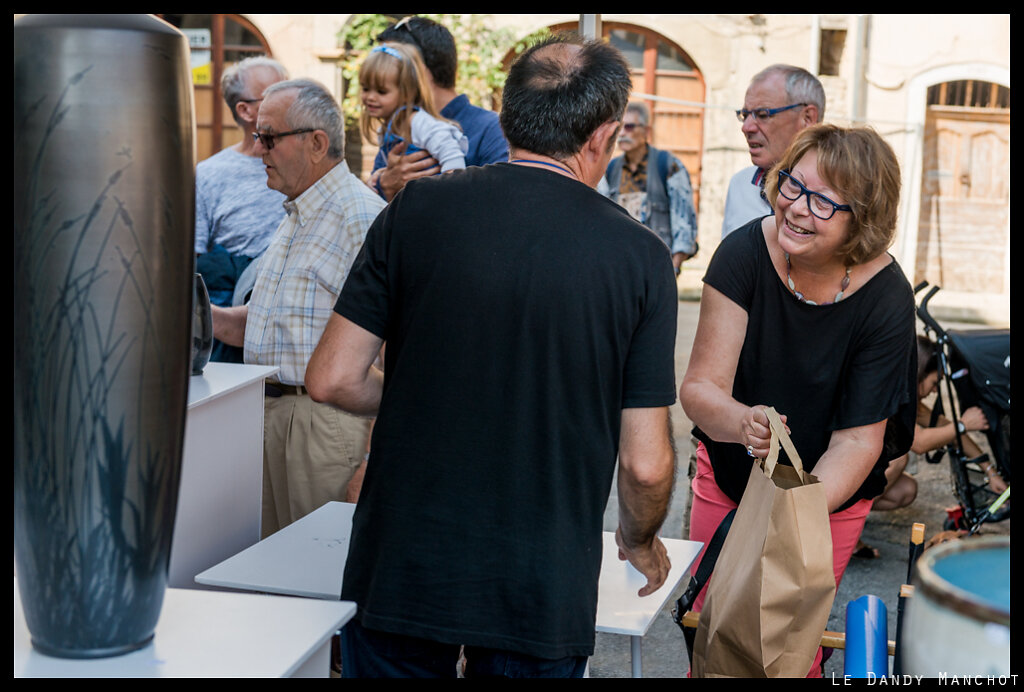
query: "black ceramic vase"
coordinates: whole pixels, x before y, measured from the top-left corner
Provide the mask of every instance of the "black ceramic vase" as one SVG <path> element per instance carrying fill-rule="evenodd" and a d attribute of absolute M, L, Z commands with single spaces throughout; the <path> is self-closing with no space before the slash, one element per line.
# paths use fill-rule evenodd
<path fill-rule="evenodd" d="M 78 658 L 112 656 L 140 648 L 151 639 L 163 604 L 180 474 L 190 361 L 193 272 L 195 131 L 187 38 L 152 15 L 40 15 L 24 15 L 14 22 L 14 329 L 15 333 L 14 432 L 14 524 L 16 581 L 33 646 L 49 655 Z"/>
<path fill-rule="evenodd" d="M 191 375 L 201 375 L 210 360 L 213 347 L 213 332 L 211 303 L 206 285 L 201 274 L 196 272 L 193 297 L 192 347 Z"/>

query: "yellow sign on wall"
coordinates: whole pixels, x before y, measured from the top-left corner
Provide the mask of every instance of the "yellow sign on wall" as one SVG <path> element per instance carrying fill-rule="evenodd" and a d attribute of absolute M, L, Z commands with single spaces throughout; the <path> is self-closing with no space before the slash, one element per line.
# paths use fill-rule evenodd
<path fill-rule="evenodd" d="M 212 66 L 209 62 L 203 65 L 192 67 L 192 79 L 194 85 L 208 85 L 211 83 L 212 75 Z"/>

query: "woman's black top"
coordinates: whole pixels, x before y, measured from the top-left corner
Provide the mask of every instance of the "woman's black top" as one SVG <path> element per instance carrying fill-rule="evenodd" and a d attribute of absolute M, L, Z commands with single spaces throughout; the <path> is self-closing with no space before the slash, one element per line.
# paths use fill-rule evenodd
<path fill-rule="evenodd" d="M 861 499 L 876 497 L 884 491 L 887 463 L 907 452 L 913 439 L 916 410 L 916 358 L 913 290 L 895 259 L 853 294 L 832 305 L 811 305 L 798 301 L 774 270 L 759 219 L 731 233 L 722 242 L 710 262 L 704 281 L 743 308 L 749 317 L 734 382 L 732 397 L 747 405 L 770 405 L 787 418 L 792 438 L 806 469 L 810 471 L 828 448 L 832 432 L 888 420 L 882 454 L 858 490 L 839 509 L 844 509 Z M 697 427 L 693 432 L 706 446 L 718 486 L 738 504 L 746 486 L 752 462 L 742 444 L 714 442 Z M 781 452 L 782 463 L 790 463 Z"/>

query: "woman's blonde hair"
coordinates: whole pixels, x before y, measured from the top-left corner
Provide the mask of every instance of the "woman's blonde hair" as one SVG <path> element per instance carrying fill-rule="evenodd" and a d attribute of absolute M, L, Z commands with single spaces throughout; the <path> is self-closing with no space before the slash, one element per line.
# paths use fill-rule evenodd
<path fill-rule="evenodd" d="M 400 107 L 393 115 L 391 130 L 404 139 L 408 139 L 410 135 L 410 126 L 414 105 L 437 119 L 448 122 L 453 122 L 441 116 L 435 105 L 427 71 L 420 55 L 415 47 L 407 44 L 391 42 L 385 42 L 371 50 L 360 68 L 359 81 L 361 88 L 383 88 L 393 80 L 398 87 Z M 360 117 L 361 134 L 370 142 L 380 144 L 380 137 L 388 122 L 384 119 L 369 116 L 364 107 Z"/>
<path fill-rule="evenodd" d="M 847 240 L 837 251 L 846 266 L 858 265 L 875 258 L 890 247 L 895 238 L 901 183 L 899 164 L 891 147 L 873 129 L 866 127 L 843 128 L 829 124 L 810 126 L 799 133 L 782 158 L 767 174 L 765 190 L 769 202 L 775 209 L 779 192 L 779 171 L 791 171 L 809 150 L 816 150 L 818 173 L 852 210 Z"/>

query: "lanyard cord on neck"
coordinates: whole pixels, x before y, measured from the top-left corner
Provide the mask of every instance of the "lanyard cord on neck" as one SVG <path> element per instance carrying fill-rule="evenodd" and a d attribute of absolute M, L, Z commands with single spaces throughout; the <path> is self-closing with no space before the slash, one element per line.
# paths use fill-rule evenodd
<path fill-rule="evenodd" d="M 516 159 L 508 161 L 511 163 L 530 163 L 543 165 L 564 171 L 574 178 L 578 179 L 576 175 L 571 170 L 564 166 L 540 160 L 524 159 Z"/>

